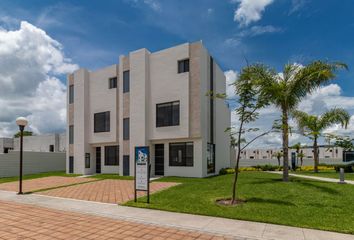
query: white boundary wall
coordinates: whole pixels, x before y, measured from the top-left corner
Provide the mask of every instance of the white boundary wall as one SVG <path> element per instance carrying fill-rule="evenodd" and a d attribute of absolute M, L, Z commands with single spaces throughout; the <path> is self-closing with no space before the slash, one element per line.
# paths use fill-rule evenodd
<path fill-rule="evenodd" d="M 23 161 L 24 165 L 23 172 L 24 175 L 44 172 L 59 171 L 65 171 L 65 153 L 40 152 L 23 152 Z M 20 155 L 18 151 L 14 151 L 7 154 L 0 154 L 0 177 L 10 177 L 19 175 L 19 157 Z"/>

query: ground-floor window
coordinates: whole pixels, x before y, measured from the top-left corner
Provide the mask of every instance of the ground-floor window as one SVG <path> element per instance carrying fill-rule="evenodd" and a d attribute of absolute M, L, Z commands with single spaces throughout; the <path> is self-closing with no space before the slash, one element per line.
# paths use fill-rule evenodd
<path fill-rule="evenodd" d="M 108 166 L 118 166 L 119 164 L 119 146 L 105 146 L 105 165 Z"/>
<path fill-rule="evenodd" d="M 179 143 L 170 143 L 169 146 L 169 166 L 193 166 L 194 161 L 193 157 L 193 142 L 183 142 Z"/>
<path fill-rule="evenodd" d="M 207 172 L 208 174 L 213 173 L 215 173 L 215 144 L 209 143 L 207 145 Z"/>
<path fill-rule="evenodd" d="M 85 168 L 90 168 L 90 153 L 85 153 Z"/>

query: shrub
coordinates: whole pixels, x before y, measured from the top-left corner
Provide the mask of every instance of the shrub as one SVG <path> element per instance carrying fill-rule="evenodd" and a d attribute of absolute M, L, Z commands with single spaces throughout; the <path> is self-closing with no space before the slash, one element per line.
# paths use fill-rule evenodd
<path fill-rule="evenodd" d="M 253 168 L 255 168 L 261 171 L 277 171 L 281 170 L 281 167 L 273 165 L 267 164 L 265 165 L 258 165 Z"/>
<path fill-rule="evenodd" d="M 318 168 L 319 171 L 324 171 L 333 170 L 335 169 L 334 166 L 328 165 L 319 165 Z M 314 171 L 314 166 L 304 166 L 299 169 L 302 171 Z"/>
<path fill-rule="evenodd" d="M 337 172 L 341 171 L 340 170 L 340 168 L 343 168 L 345 173 L 352 173 L 354 172 L 353 169 L 353 165 L 349 164 L 351 165 L 339 164 L 341 165 L 335 165 L 334 168 L 336 171 Z"/>
<path fill-rule="evenodd" d="M 219 171 L 219 175 L 226 175 L 227 173 L 227 172 L 226 168 L 221 168 Z"/>

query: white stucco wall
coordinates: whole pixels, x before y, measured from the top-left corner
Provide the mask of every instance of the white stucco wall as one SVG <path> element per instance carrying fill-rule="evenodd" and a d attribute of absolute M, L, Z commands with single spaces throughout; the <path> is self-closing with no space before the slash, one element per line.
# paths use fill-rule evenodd
<path fill-rule="evenodd" d="M 24 151 L 45 152 L 49 152 L 50 148 L 50 144 L 54 146 L 54 151 L 58 151 L 59 147 L 59 135 L 55 134 L 50 134 L 46 135 L 26 136 L 24 136 L 23 141 L 23 147 Z M 14 138 L 14 150 L 17 151 L 20 149 L 20 138 Z"/>
<path fill-rule="evenodd" d="M 37 152 L 23 152 L 23 162 L 24 166 L 23 171 L 24 175 L 44 172 L 57 171 L 65 171 L 65 153 L 59 153 Z M 16 152 L 10 152 L 7 154 L 0 154 L 0 177 L 4 177 L 19 176 L 19 152 L 15 151 Z"/>

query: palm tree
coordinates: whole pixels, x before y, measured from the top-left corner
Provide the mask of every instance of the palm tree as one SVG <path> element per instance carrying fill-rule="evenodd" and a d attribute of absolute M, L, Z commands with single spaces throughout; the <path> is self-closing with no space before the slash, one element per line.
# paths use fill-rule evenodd
<path fill-rule="evenodd" d="M 278 128 L 282 130 L 283 166 L 283 181 L 288 181 L 289 177 L 289 158 L 288 154 L 289 144 L 289 126 L 288 121 L 290 112 L 294 111 L 301 100 L 308 94 L 312 92 L 321 85 L 336 77 L 335 72 L 340 69 L 347 69 L 346 65 L 342 63 L 331 63 L 323 61 L 314 61 L 305 66 L 297 64 L 287 64 L 285 65 L 282 73 L 280 74 L 273 69 L 261 64 L 252 65 L 253 76 L 256 86 L 260 87 L 262 94 L 268 98 L 275 106 L 281 110 L 281 124 Z"/>
<path fill-rule="evenodd" d="M 300 167 L 302 167 L 303 163 L 303 159 L 305 156 L 303 152 L 301 152 L 298 154 L 298 158 L 300 159 Z"/>
<path fill-rule="evenodd" d="M 330 110 L 326 112 L 321 116 L 311 115 L 301 111 L 294 111 L 292 114 L 297 122 L 300 131 L 306 136 L 313 140 L 314 169 L 314 172 L 318 172 L 319 159 L 318 144 L 318 139 L 321 135 L 322 131 L 327 128 L 334 124 L 340 124 L 347 129 L 347 125 L 350 119 L 349 113 L 343 109 L 339 108 L 335 108 Z"/>
<path fill-rule="evenodd" d="M 276 157 L 278 161 L 278 166 L 280 166 L 280 160 L 282 156 L 283 158 L 283 153 L 280 151 L 273 153 L 272 157 L 273 156 Z"/>

